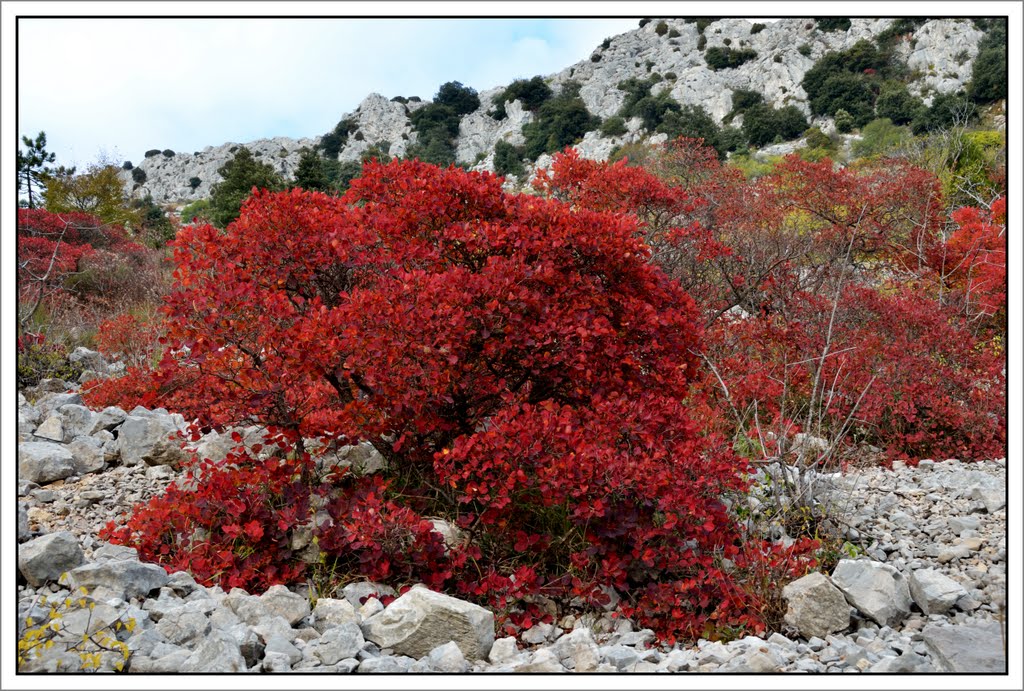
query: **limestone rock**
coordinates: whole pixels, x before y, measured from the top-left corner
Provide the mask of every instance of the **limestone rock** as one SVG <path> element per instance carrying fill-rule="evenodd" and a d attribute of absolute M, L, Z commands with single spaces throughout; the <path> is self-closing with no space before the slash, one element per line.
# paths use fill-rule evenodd
<path fill-rule="evenodd" d="M 115 406 L 111 406 L 105 408 L 94 416 L 91 429 L 86 434 L 93 435 L 102 430 L 112 430 L 124 422 L 128 414 L 122 409 Z"/>
<path fill-rule="evenodd" d="M 317 641 L 312 653 L 325 665 L 332 665 L 343 659 L 354 658 L 364 645 L 364 637 L 359 625 L 354 622 L 346 622 L 326 631 Z"/>
<path fill-rule="evenodd" d="M 843 594 L 827 577 L 818 572 L 812 572 L 786 585 L 781 593 L 788 604 L 784 622 L 798 631 L 801 636 L 808 639 L 815 636 L 823 638 L 829 634 L 847 629 L 850 623 L 850 606 Z"/>
<path fill-rule="evenodd" d="M 149 465 L 177 465 L 184 457 L 178 433 L 184 425 L 170 415 L 148 415 L 144 416 L 131 414 L 127 417 L 119 428 L 118 445 L 122 462 L 126 465 L 136 465 L 142 463 Z"/>
<path fill-rule="evenodd" d="M 921 569 L 911 574 L 909 581 L 910 592 L 915 602 L 925 615 L 936 614 L 941 614 L 947 611 L 962 597 L 967 594 L 966 590 L 961 584 L 937 571 Z"/>
<path fill-rule="evenodd" d="M 293 626 L 310 614 L 311 608 L 307 598 L 292 592 L 282 585 L 271 586 L 260 598 L 261 602 L 272 615 L 282 616 Z"/>
<path fill-rule="evenodd" d="M 314 628 L 322 634 L 328 629 L 349 622 L 359 623 L 359 617 L 351 603 L 346 600 L 327 598 L 319 598 L 312 612 Z"/>
<path fill-rule="evenodd" d="M 247 669 L 238 644 L 231 636 L 224 632 L 215 629 L 181 665 L 180 672 L 185 673 L 224 673 L 243 672 Z"/>
<path fill-rule="evenodd" d="M 136 597 L 144 597 L 151 591 L 161 587 L 167 583 L 169 578 L 167 572 L 161 567 L 155 564 L 144 563 L 131 559 L 115 559 L 110 561 L 90 563 L 77 567 L 68 574 L 73 587 L 84 587 L 90 591 L 101 589 L 101 593 L 127 600 Z"/>
<path fill-rule="evenodd" d="M 939 671 L 962 673 L 1005 673 L 1007 669 L 1004 649 L 1005 641 L 999 622 L 991 622 L 986 624 L 973 626 L 959 625 L 929 625 L 922 632 L 922 638 Z"/>
<path fill-rule="evenodd" d="M 895 626 L 909 614 L 911 602 L 910 593 L 906 578 L 892 566 L 878 562 L 865 560 L 841 560 L 832 574 L 832 581 L 843 593 L 850 604 L 880 625 Z"/>
<path fill-rule="evenodd" d="M 29 583 L 34 586 L 39 586 L 49 581 L 56 581 L 62 574 L 71 570 L 83 563 L 84 554 L 75 536 L 66 530 L 41 536 L 18 546 L 18 569 Z"/>
<path fill-rule="evenodd" d="M 361 623 L 364 636 L 382 648 L 392 648 L 396 654 L 419 658 L 427 654 L 436 647 L 453 640 L 468 660 L 486 659 L 494 640 L 494 615 L 489 611 L 476 605 L 421 587 L 414 587 L 389 605 L 385 610 Z"/>
<path fill-rule="evenodd" d="M 19 459 L 19 480 L 25 480 L 42 485 L 68 477 L 74 473 L 75 469 L 74 459 L 70 451 L 65 447 L 59 444 L 51 442 L 23 442 L 18 445 Z"/>
<path fill-rule="evenodd" d="M 76 437 L 69 443 L 67 448 L 73 457 L 74 474 L 81 475 L 98 472 L 106 466 L 106 456 L 104 442 L 92 436 L 81 435 Z"/>

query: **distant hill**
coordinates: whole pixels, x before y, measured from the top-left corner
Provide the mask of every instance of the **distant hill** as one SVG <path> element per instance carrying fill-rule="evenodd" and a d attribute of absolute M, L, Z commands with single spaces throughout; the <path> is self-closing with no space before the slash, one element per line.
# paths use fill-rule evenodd
<path fill-rule="evenodd" d="M 531 82 L 497 86 L 478 92 L 479 106 L 454 118 L 432 101 L 369 94 L 354 112 L 344 114 L 333 133 L 297 140 L 279 137 L 244 144 L 288 179 L 293 176 L 302 149 L 326 145 L 327 155 L 343 164 L 358 162 L 372 146 L 393 156 L 419 155 L 476 169 L 512 173 L 550 164 L 550 153 L 565 135 L 586 158 L 605 159 L 618 147 L 645 140 L 661 140 L 702 127 L 701 108 L 716 128 L 724 126 L 723 151 L 740 140 L 755 147 L 764 145 L 759 129 L 742 126 L 747 113 L 734 102 L 757 104 L 759 119 L 785 112 L 792 124 L 779 127 L 775 140 L 797 138 L 809 123 L 828 133 L 835 132 L 835 99 L 849 98 L 851 112 L 863 106 L 871 112 L 853 115 L 861 120 L 872 115 L 881 91 L 899 87 L 902 100 L 928 106 L 937 95 L 957 92 L 968 86 L 986 27 L 984 20 L 958 19 L 934 20 L 831 18 L 827 22 L 792 18 L 765 25 L 738 19 L 644 19 L 638 29 L 606 39 L 589 58 Z M 153 151 L 121 175 L 133 196 L 151 195 L 156 203 L 185 203 L 207 197 L 221 167 L 241 144 L 230 142 L 192 153 Z M 805 76 L 818 64 L 816 90 L 811 98 L 805 89 Z M 438 132 L 447 125 L 453 135 Z"/>

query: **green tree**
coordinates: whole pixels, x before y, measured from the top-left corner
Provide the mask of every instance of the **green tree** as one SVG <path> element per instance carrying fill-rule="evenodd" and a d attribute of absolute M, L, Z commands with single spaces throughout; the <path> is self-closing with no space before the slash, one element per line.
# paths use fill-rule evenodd
<path fill-rule="evenodd" d="M 1006 98 L 1008 85 L 1006 68 L 1007 62 L 1007 38 L 1006 19 L 1000 19 L 995 21 L 979 45 L 979 51 L 973 63 L 972 78 L 969 87 L 969 96 L 975 103 L 984 103 Z"/>
<path fill-rule="evenodd" d="M 766 104 L 762 103 L 749 108 L 744 115 L 743 131 L 752 146 L 761 147 L 771 143 L 777 139 L 788 141 L 799 137 L 806 131 L 808 124 L 805 116 L 797 107 L 789 105 L 777 110 Z"/>
<path fill-rule="evenodd" d="M 479 108 L 481 102 L 475 89 L 463 86 L 459 81 L 443 83 L 434 99 L 436 104 L 448 106 L 459 116 L 472 112 Z"/>
<path fill-rule="evenodd" d="M 57 171 L 46 178 L 46 187 L 43 196 L 45 208 L 54 213 L 84 212 L 98 217 L 106 224 L 137 226 L 141 223 L 141 213 L 130 205 L 121 176 L 120 166 L 100 162 L 92 165 L 83 173 L 75 173 L 74 169 Z"/>
<path fill-rule="evenodd" d="M 911 95 L 905 84 L 897 81 L 888 81 L 883 84 L 875 105 L 877 118 L 887 118 L 897 125 L 903 125 L 911 122 L 918 113 L 924 107 L 921 100 Z"/>
<path fill-rule="evenodd" d="M 720 158 L 724 158 L 726 151 L 721 140 L 721 129 L 707 110 L 701 106 L 695 105 L 686 105 L 665 113 L 661 123 L 657 127 L 656 132 L 667 134 L 670 141 L 680 137 L 699 138 L 704 140 L 705 144 L 715 149 Z"/>
<path fill-rule="evenodd" d="M 541 76 L 535 76 L 529 80 L 519 79 L 514 81 L 499 95 L 494 100 L 495 106 L 491 114 L 494 119 L 501 120 L 507 116 L 505 109 L 506 102 L 519 100 L 524 109 L 534 112 L 545 102 L 552 97 L 553 93 L 550 87 Z"/>
<path fill-rule="evenodd" d="M 164 209 L 155 204 L 151 196 L 147 196 L 141 199 L 135 199 L 130 202 L 130 207 L 139 213 L 139 233 L 148 245 L 157 248 L 165 246 L 167 242 L 174 238 L 177 229 L 174 224 L 167 216 Z"/>
<path fill-rule="evenodd" d="M 505 140 L 499 140 L 496 144 L 494 150 L 494 168 L 496 173 L 503 176 L 513 175 L 517 176 L 521 176 L 526 172 L 522 161 L 523 153 L 523 148 L 515 146 Z"/>
<path fill-rule="evenodd" d="M 209 217 L 215 226 L 224 228 L 238 217 L 242 205 L 251 193 L 253 188 L 268 189 L 277 192 L 285 187 L 283 179 L 270 165 L 258 161 L 247 148 L 241 147 L 232 159 L 223 165 L 218 171 L 223 180 L 211 188 Z"/>
<path fill-rule="evenodd" d="M 27 204 L 29 208 L 35 208 L 38 198 L 45 187 L 47 178 L 56 173 L 66 174 L 74 172 L 74 168 L 68 169 L 62 167 L 56 170 L 50 168 L 47 164 L 53 163 L 56 157 L 55 153 L 46 151 L 46 134 L 41 130 L 34 140 L 26 136 L 22 136 L 22 142 L 27 148 L 26 153 L 19 149 L 16 156 L 17 166 L 17 173 L 18 195 L 24 189 L 28 197 Z"/>
<path fill-rule="evenodd" d="M 523 126 L 525 153 L 528 158 L 535 159 L 544 153 L 552 153 L 577 142 L 589 131 L 599 127 L 602 120 L 589 112 L 579 93 L 580 86 L 577 82 L 569 81 L 564 84 L 558 96 L 547 101 L 539 108 L 536 120 Z"/>
<path fill-rule="evenodd" d="M 318 191 L 328 191 L 330 187 L 324 166 L 322 157 L 314 151 L 307 148 L 302 150 L 299 162 L 295 172 L 294 186 L 307 190 Z"/>
<path fill-rule="evenodd" d="M 862 138 L 851 142 L 851 151 L 857 157 L 863 157 L 883 155 L 900 148 L 912 139 L 911 134 L 908 128 L 895 125 L 889 118 L 880 118 L 870 122 L 861 129 Z"/>

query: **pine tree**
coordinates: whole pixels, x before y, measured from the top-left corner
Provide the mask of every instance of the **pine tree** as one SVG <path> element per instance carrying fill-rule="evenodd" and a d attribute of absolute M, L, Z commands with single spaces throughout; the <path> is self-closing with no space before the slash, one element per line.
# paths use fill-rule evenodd
<path fill-rule="evenodd" d="M 247 148 L 241 147 L 232 159 L 223 165 L 218 171 L 222 178 L 221 182 L 213 186 L 211 192 L 209 218 L 216 226 L 224 228 L 238 217 L 242 204 L 249 196 L 253 188 L 266 189 L 274 191 L 282 190 L 285 186 L 283 179 L 270 165 L 258 161 Z"/>
<path fill-rule="evenodd" d="M 322 158 L 315 151 L 308 149 L 302 149 L 300 160 L 295 172 L 294 186 L 311 191 L 326 191 L 330 188 Z"/>

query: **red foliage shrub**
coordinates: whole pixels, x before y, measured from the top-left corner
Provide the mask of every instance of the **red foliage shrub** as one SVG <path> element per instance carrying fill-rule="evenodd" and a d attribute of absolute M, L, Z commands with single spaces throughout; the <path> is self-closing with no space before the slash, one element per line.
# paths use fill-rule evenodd
<path fill-rule="evenodd" d="M 274 458 L 262 463 L 237 451 L 227 457 L 225 466 L 203 461 L 193 467 L 182 484 L 172 483 L 162 495 L 137 508 L 124 526 L 109 523 L 99 536 L 115 543 L 136 547 L 142 560 L 164 565 L 169 572 L 187 570 L 205 585 L 217 584 L 226 589 L 237 587 L 252 591 L 261 591 L 277 583 L 295 583 L 305 575 L 306 565 L 290 547 L 290 531 L 309 522 L 310 488 L 299 479 L 295 463 L 286 463 Z"/>
<path fill-rule="evenodd" d="M 914 459 L 958 457 L 967 460 L 999 457 L 1005 453 L 1006 423 L 1002 410 L 1006 385 L 1001 354 L 979 342 L 952 318 L 952 311 L 927 298 L 908 292 L 885 294 L 871 288 L 849 284 L 843 293 L 834 316 L 831 346 L 826 351 L 825 342 L 833 314 L 830 298 L 797 293 L 785 310 L 755 318 L 722 322 L 708 332 L 708 352 L 727 388 L 732 407 L 750 412 L 756 401 L 763 428 L 788 427 L 790 432 L 805 431 L 828 438 L 852 415 L 851 437 L 885 448 L 890 456 Z M 710 396 L 722 396 L 722 386 L 710 371 L 704 384 Z M 813 391 L 814 373 L 825 352 L 818 392 Z M 805 415 L 811 403 L 821 408 L 810 427 Z"/>
<path fill-rule="evenodd" d="M 137 317 L 131 314 L 121 314 L 104 321 L 100 324 L 96 340 L 96 348 L 111 360 L 123 362 L 129 367 L 140 368 L 146 367 L 152 360 L 159 344 L 160 334 L 160 325 Z"/>
<path fill-rule="evenodd" d="M 689 423 L 686 406 L 700 332 L 693 301 L 649 262 L 632 218 L 570 207 L 555 201 L 503 194 L 498 178 L 410 162 L 370 164 L 342 200 L 303 191 L 254 195 L 225 235 L 205 225 L 183 229 L 175 244 L 177 286 L 168 299 L 168 338 L 180 356 L 165 358 L 151 386 L 186 379 L 175 394 L 179 411 L 212 426 L 254 419 L 291 436 L 371 441 L 388 461 L 389 488 L 359 486 L 333 500 L 334 526 L 323 539 L 371 573 L 444 584 L 462 556 L 443 553 L 420 516 L 443 516 L 472 536 L 460 587 L 482 598 L 520 568 L 534 575 L 537 589 L 591 596 L 601 584 L 627 591 L 658 579 L 693 578 L 739 540 L 721 496 L 742 489 L 738 464 Z M 697 626 L 705 611 L 684 609 L 687 627 Z M 518 608 L 516 617 L 533 617 L 529 609 Z"/>

